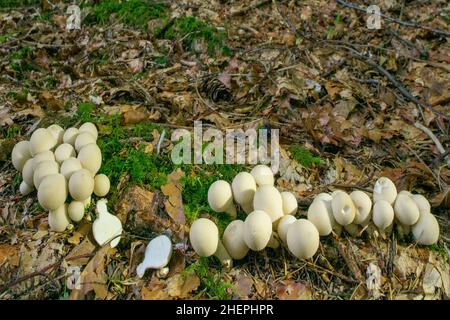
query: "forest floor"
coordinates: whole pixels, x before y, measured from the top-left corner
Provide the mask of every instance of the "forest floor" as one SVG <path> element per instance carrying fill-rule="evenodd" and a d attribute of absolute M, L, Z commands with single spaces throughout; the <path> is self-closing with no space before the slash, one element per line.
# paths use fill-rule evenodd
<path fill-rule="evenodd" d="M 82 30 L 66 30 L 67 4 L 47 1 L 5 1 L 0 17 L 0 299 L 370 299 L 448 299 L 450 295 L 449 248 L 450 164 L 450 85 L 450 7 L 447 1 L 370 1 L 379 6 L 383 15 L 380 30 L 368 29 L 365 1 L 188 0 L 164 1 L 80 1 Z M 188 244 L 188 227 L 198 216 L 212 217 L 222 232 L 230 219 L 224 214 L 214 213 L 208 206 L 206 194 L 210 183 L 221 178 L 231 182 L 236 173 L 252 168 L 248 165 L 174 165 L 169 156 L 173 147 L 170 135 L 177 128 L 192 129 L 195 120 L 220 129 L 280 129 L 281 160 L 276 187 L 293 192 L 299 199 L 298 217 L 303 216 L 315 195 L 337 189 L 371 191 L 379 176 L 390 177 L 398 188 L 427 196 L 440 226 L 440 241 L 429 248 L 415 244 L 411 235 L 401 237 L 395 232 L 382 236 L 369 227 L 358 237 L 345 233 L 322 238 L 318 252 L 311 260 L 297 260 L 284 248 L 251 253 L 227 271 L 213 258 L 199 258 Z M 121 242 L 115 249 L 97 247 L 90 232 L 96 214 L 94 205 L 90 207 L 84 220 L 62 233 L 49 232 L 47 214 L 39 205 L 35 194 L 20 196 L 21 177 L 10 163 L 13 144 L 28 138 L 35 128 L 56 123 L 63 127 L 78 126 L 87 120 L 98 124 L 99 144 L 104 158 L 100 172 L 107 174 L 112 182 L 107 206 L 125 222 Z M 170 233 L 176 244 L 168 276 L 164 278 L 149 270 L 141 280 L 136 275 L 136 266 L 142 260 L 147 242 L 159 233 Z M 67 285 L 68 270 L 78 267 L 81 271 L 81 288 L 72 290 Z M 371 278 L 376 285 L 371 287 L 366 271 L 370 265 L 381 272 Z"/>

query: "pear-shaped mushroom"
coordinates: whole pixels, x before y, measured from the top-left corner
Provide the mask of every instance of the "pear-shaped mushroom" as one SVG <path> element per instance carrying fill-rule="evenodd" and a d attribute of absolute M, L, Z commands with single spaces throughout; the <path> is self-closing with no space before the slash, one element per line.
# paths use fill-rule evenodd
<path fill-rule="evenodd" d="M 29 141 L 19 141 L 14 147 L 11 154 L 12 163 L 15 169 L 21 172 L 27 160 L 29 160 L 31 157 L 30 149 L 30 145 Z"/>
<path fill-rule="evenodd" d="M 272 222 L 270 216 L 265 212 L 261 210 L 255 210 L 247 216 L 244 222 L 244 240 L 246 244 L 251 250 L 256 251 L 260 251 L 264 249 L 268 244 L 271 238 L 272 234 Z"/>
<path fill-rule="evenodd" d="M 425 213 L 420 215 L 418 222 L 412 226 L 412 230 L 413 236 L 417 243 L 423 245 L 431 245 L 437 243 L 439 236 L 440 231 L 439 229 L 439 225 L 436 219 L 433 214 L 429 213 Z"/>
<path fill-rule="evenodd" d="M 355 207 L 352 200 L 349 195 L 345 192 L 337 189 L 334 193 L 331 203 L 333 215 L 335 219 L 340 225 L 344 226 L 348 225 L 353 222 L 356 212 Z"/>
<path fill-rule="evenodd" d="M 67 227 L 70 223 L 70 220 L 68 216 L 67 209 L 68 205 L 64 203 L 61 206 L 54 210 L 50 210 L 49 212 L 48 221 L 50 229 L 50 230 L 58 232 L 63 232 Z"/>
<path fill-rule="evenodd" d="M 47 129 L 53 137 L 55 139 L 56 143 L 57 146 L 61 144 L 63 142 L 64 130 L 63 128 L 56 124 L 52 124 L 54 125 L 50 125 Z"/>
<path fill-rule="evenodd" d="M 66 160 L 71 157 L 76 157 L 76 153 L 75 150 L 72 145 L 67 143 L 62 143 L 64 144 L 60 144 L 55 150 L 54 156 L 56 161 L 61 164 L 62 163 Z"/>
<path fill-rule="evenodd" d="M 269 167 L 265 165 L 257 165 L 251 170 L 251 174 L 254 178 L 256 183 L 258 186 L 269 185 L 273 186 L 274 184 L 274 175 L 270 167 Z"/>
<path fill-rule="evenodd" d="M 288 229 L 290 225 L 291 224 L 297 220 L 293 215 L 284 215 L 279 221 L 277 228 L 277 232 L 279 237 L 284 244 L 287 244 L 287 235 Z"/>
<path fill-rule="evenodd" d="M 259 210 L 263 211 L 268 214 L 272 222 L 275 223 L 279 219 L 284 216 L 283 211 L 282 202 L 282 198 L 280 193 L 273 185 L 267 184 L 268 185 L 263 185 L 256 190 L 254 198 L 253 203 L 254 210 Z"/>
<path fill-rule="evenodd" d="M 83 167 L 91 172 L 93 176 L 97 173 L 101 166 L 102 158 L 101 150 L 100 149 L 96 144 L 92 143 L 87 145 L 86 145 L 80 149 L 77 159 L 78 158 L 79 159 Z"/>
<path fill-rule="evenodd" d="M 33 187 L 28 185 L 25 181 L 22 181 L 19 187 L 19 189 L 20 193 L 24 196 L 30 194 L 34 189 Z"/>
<path fill-rule="evenodd" d="M 61 164 L 60 173 L 69 181 L 72 174 L 82 169 L 82 167 L 81 163 L 77 158 L 71 157 L 70 157 Z"/>
<path fill-rule="evenodd" d="M 22 178 L 23 180 L 28 186 L 33 187 L 34 187 L 33 175 L 34 175 L 34 160 L 33 158 L 29 158 L 25 163 L 22 170 Z"/>
<path fill-rule="evenodd" d="M 68 194 L 67 182 L 63 175 L 59 174 L 53 174 L 47 176 L 43 178 L 40 184 L 38 191 L 38 199 L 39 203 L 44 209 L 49 210 L 55 210 L 64 204 Z"/>
<path fill-rule="evenodd" d="M 244 234 L 245 230 L 244 225 L 244 221 L 240 220 L 234 220 L 228 225 L 223 234 L 222 242 L 225 248 L 231 257 L 236 260 L 240 260 L 246 256 L 250 248 L 246 245 L 244 238 Z"/>
<path fill-rule="evenodd" d="M 81 169 L 72 174 L 69 181 L 69 191 L 72 198 L 78 201 L 83 201 L 89 197 L 93 193 L 94 187 L 94 180 L 91 174 L 87 169 Z"/>
<path fill-rule="evenodd" d="M 333 228 L 331 216 L 329 209 L 328 209 L 325 201 L 316 198 L 311 204 L 308 209 L 307 217 L 310 222 L 314 224 L 318 231 L 320 236 L 326 236 L 331 233 Z"/>
<path fill-rule="evenodd" d="M 376 202 L 379 200 L 384 200 L 388 202 L 391 206 L 394 202 L 397 196 L 397 190 L 395 185 L 389 178 L 385 177 L 380 177 L 376 182 L 374 186 L 373 197 L 373 201 Z"/>
<path fill-rule="evenodd" d="M 393 224 L 394 218 L 394 211 L 390 203 L 384 200 L 379 200 L 375 202 L 373 206 L 373 210 L 372 219 L 375 225 L 376 226 L 382 231 L 387 229 L 387 228 Z"/>
<path fill-rule="evenodd" d="M 431 207 L 429 202 L 423 195 L 417 194 L 412 194 L 411 197 L 412 199 L 415 203 L 419 210 L 419 212 L 420 214 L 431 213 Z"/>
<path fill-rule="evenodd" d="M 352 200 L 354 204 L 356 210 L 355 213 L 355 217 L 353 223 L 356 224 L 361 225 L 369 219 L 370 219 L 370 215 L 372 206 L 372 202 L 370 198 L 365 192 L 357 190 L 350 193 L 350 197 Z"/>
<path fill-rule="evenodd" d="M 298 207 L 298 203 L 296 197 L 290 192 L 285 191 L 280 193 L 282 200 L 282 206 L 284 215 L 294 215 L 297 211 Z"/>
<path fill-rule="evenodd" d="M 232 189 L 229 183 L 223 180 L 219 180 L 212 183 L 208 191 L 208 202 L 212 210 L 216 212 L 227 212 L 234 220 L 236 217 L 236 209 L 233 202 L 233 198 Z"/>
<path fill-rule="evenodd" d="M 409 196 L 405 194 L 399 194 L 395 200 L 394 209 L 395 216 L 398 221 L 404 225 L 410 226 L 414 224 L 418 221 L 420 215 L 419 210 L 416 204 L 413 199 Z"/>
<path fill-rule="evenodd" d="M 105 245 L 109 242 L 110 247 L 113 248 L 119 244 L 122 232 L 123 231 L 122 224 L 119 218 L 109 213 L 106 205 L 107 201 L 106 199 L 101 199 L 97 202 L 96 209 L 98 215 L 92 226 L 93 236 L 97 243 L 101 246 Z"/>
<path fill-rule="evenodd" d="M 315 254 L 318 249 L 319 245 L 319 233 L 316 227 L 309 221 L 305 219 L 300 219 L 290 224 L 288 229 L 287 236 L 287 244 L 290 251 L 293 255 L 300 259 L 306 259 L 311 258 Z"/>
<path fill-rule="evenodd" d="M 81 221 L 84 216 L 85 210 L 85 206 L 83 202 L 77 201 L 73 201 L 69 204 L 68 209 L 68 214 L 71 220 L 75 222 L 77 222 Z"/>
<path fill-rule="evenodd" d="M 96 140 L 92 134 L 88 132 L 84 132 L 82 133 L 80 132 L 77 136 L 76 138 L 74 147 L 77 152 L 80 152 L 81 148 L 89 144 L 95 144 L 96 142 Z"/>
<path fill-rule="evenodd" d="M 143 277 L 147 269 L 156 269 L 162 271 L 166 266 L 169 262 L 172 255 L 172 244 L 170 238 L 165 235 L 160 235 L 150 241 L 146 248 L 145 252 L 145 256 L 143 262 L 138 265 L 136 271 L 139 278 Z"/>
<path fill-rule="evenodd" d="M 94 194 L 99 197 L 104 197 L 109 192 L 110 188 L 110 181 L 108 177 L 103 174 L 99 174 L 95 176 L 94 181 Z"/>
<path fill-rule="evenodd" d="M 98 131 L 96 127 L 93 123 L 89 122 L 86 122 L 79 127 L 79 132 L 80 134 L 85 132 L 89 133 L 93 136 L 96 141 L 98 137 Z"/>
<path fill-rule="evenodd" d="M 236 175 L 232 182 L 232 190 L 234 199 L 242 208 L 247 214 L 253 211 L 253 200 L 256 189 L 256 183 L 253 177 L 250 173 L 246 172 L 241 172 Z"/>
<path fill-rule="evenodd" d="M 33 182 L 35 187 L 38 188 L 43 178 L 49 175 L 59 173 L 59 164 L 54 161 L 45 161 L 41 162 L 37 165 L 33 175 Z"/>
<path fill-rule="evenodd" d="M 50 150 L 50 149 L 54 148 L 56 144 L 56 140 L 48 130 L 44 128 L 40 128 L 36 130 L 35 130 L 31 136 L 30 141 L 30 154 L 33 156 L 44 151 Z"/>
<path fill-rule="evenodd" d="M 66 130 L 63 136 L 63 142 L 66 143 L 70 144 L 73 146 L 75 146 L 75 142 L 77 137 L 79 133 L 79 131 L 77 128 L 71 127 Z"/>

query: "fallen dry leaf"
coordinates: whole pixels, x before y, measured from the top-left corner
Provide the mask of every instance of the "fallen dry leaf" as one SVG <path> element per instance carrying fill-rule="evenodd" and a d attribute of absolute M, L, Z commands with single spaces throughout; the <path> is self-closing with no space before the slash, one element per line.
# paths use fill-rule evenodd
<path fill-rule="evenodd" d="M 278 299 L 283 300 L 311 300 L 312 298 L 311 290 L 308 284 L 304 283 L 298 283 L 291 280 L 287 280 L 276 286 L 276 295 Z"/>

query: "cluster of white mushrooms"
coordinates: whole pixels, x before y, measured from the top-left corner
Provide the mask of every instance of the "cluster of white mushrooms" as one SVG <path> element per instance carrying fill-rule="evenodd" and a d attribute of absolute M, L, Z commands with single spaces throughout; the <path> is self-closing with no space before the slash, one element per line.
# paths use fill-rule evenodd
<path fill-rule="evenodd" d="M 216 256 L 225 267 L 232 267 L 233 260 L 239 260 L 245 257 L 249 250 L 260 251 L 268 247 L 275 249 L 279 246 L 278 238 L 296 258 L 303 259 L 311 258 L 319 248 L 320 236 L 326 236 L 334 232 L 339 235 L 343 228 L 352 235 L 359 235 L 372 222 L 381 233 L 390 232 L 395 222 L 401 234 L 407 234 L 411 231 L 418 244 L 429 245 L 437 242 L 439 237 L 439 228 L 436 218 L 432 215 L 429 202 L 421 195 L 403 191 L 397 194 L 397 189 L 390 179 L 382 177 L 375 184 L 373 194 L 373 207 L 371 198 L 363 191 L 354 191 L 349 194 L 339 189 L 330 194 L 319 193 L 308 209 L 307 219 L 295 218 L 298 206 L 296 198 L 291 192 L 279 192 L 274 186 L 274 176 L 270 168 L 264 165 L 257 165 L 250 173 L 242 172 L 236 175 L 231 184 L 223 180 L 218 180 L 211 185 L 208 191 L 208 203 L 214 212 L 227 212 L 232 218 L 236 219 L 236 202 L 247 215 L 245 221 L 234 220 L 227 226 L 220 241 L 218 228 L 214 222 L 205 218 L 196 219 L 190 229 L 190 242 L 197 255 L 205 257 Z"/>
<path fill-rule="evenodd" d="M 12 151 L 12 162 L 14 167 L 22 173 L 22 181 L 20 185 L 20 192 L 25 196 L 37 188 L 37 198 L 42 208 L 49 211 L 48 221 L 51 231 L 62 232 L 67 228 L 71 221 L 78 222 L 83 218 L 86 207 L 90 204 L 92 193 L 101 198 L 108 193 L 110 188 L 110 182 L 107 176 L 103 174 L 97 174 L 101 166 L 102 160 L 101 150 L 96 144 L 98 133 L 96 126 L 92 123 L 88 122 L 83 124 L 78 128 L 72 127 L 65 130 L 55 123 L 47 128 L 39 128 L 33 132 L 29 141 L 22 141 L 16 144 Z"/>

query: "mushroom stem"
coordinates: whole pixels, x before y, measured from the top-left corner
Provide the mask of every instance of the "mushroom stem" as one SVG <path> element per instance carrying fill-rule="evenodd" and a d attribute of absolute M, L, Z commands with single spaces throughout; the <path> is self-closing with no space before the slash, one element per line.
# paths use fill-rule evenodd
<path fill-rule="evenodd" d="M 227 269 L 231 269 L 233 265 L 233 261 L 231 257 L 224 246 L 221 240 L 219 240 L 216 252 L 214 254 L 215 257 L 218 258 L 222 265 Z"/>
<path fill-rule="evenodd" d="M 241 207 L 246 214 L 248 214 L 252 212 L 253 210 L 253 205 L 252 201 L 247 203 L 241 204 Z"/>
<path fill-rule="evenodd" d="M 225 212 L 229 214 L 230 215 L 232 219 L 236 219 L 237 218 L 237 214 L 235 205 L 232 203 L 226 210 Z"/>
<path fill-rule="evenodd" d="M 273 231 L 272 234 L 270 238 L 268 244 L 267 242 L 267 247 L 274 249 L 277 249 L 278 248 L 280 244 L 278 240 L 276 239 L 275 234 Z"/>

